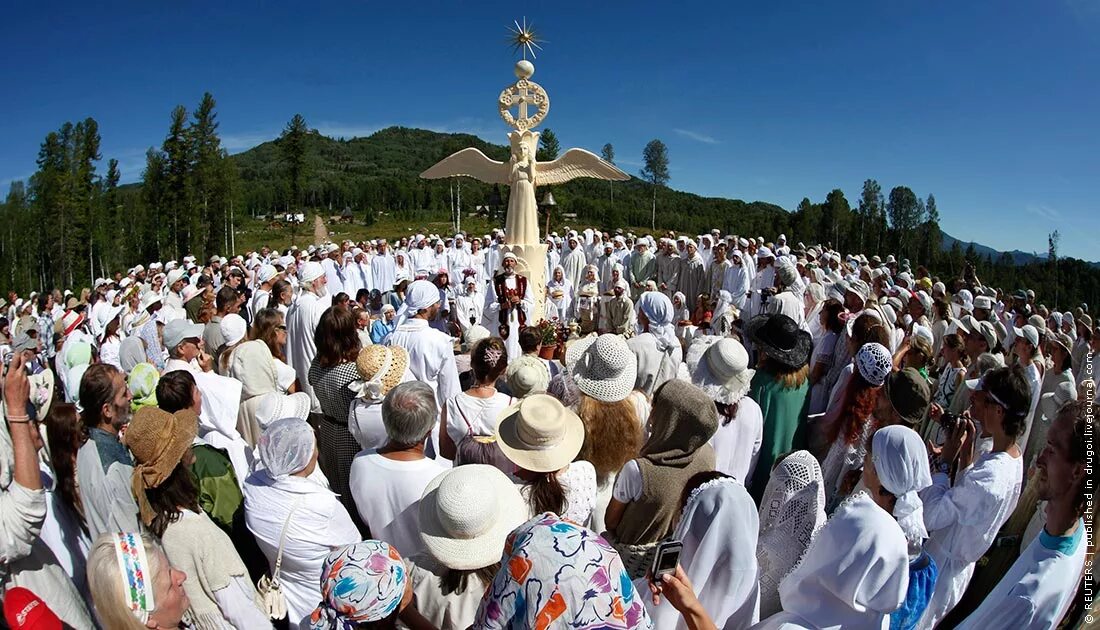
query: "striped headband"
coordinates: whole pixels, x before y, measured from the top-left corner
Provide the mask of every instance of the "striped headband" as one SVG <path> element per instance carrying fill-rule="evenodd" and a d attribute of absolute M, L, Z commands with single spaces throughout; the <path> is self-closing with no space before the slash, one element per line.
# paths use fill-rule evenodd
<path fill-rule="evenodd" d="M 144 541 L 139 533 L 118 533 L 114 535 L 115 553 L 121 575 L 125 581 L 124 585 L 128 608 L 143 625 L 148 620 L 149 612 L 155 609 L 154 589 L 152 577 L 149 573 L 150 566 L 145 552 Z"/>

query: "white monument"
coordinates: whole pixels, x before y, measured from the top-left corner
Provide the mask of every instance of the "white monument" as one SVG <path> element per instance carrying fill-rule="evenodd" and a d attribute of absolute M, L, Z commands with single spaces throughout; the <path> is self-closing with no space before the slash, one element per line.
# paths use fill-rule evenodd
<path fill-rule="evenodd" d="M 422 173 L 421 178 L 434 179 L 456 176 L 468 176 L 490 184 L 508 184 L 510 188 L 505 227 L 505 250 L 514 253 L 519 262 L 517 271 L 526 277 L 535 300 L 534 312 L 528 315 L 528 325 L 535 325 L 543 316 L 546 280 L 545 275 L 547 245 L 539 238 L 538 211 L 535 188 L 539 185 L 560 184 L 579 177 L 589 177 L 607 180 L 623 181 L 629 179 L 628 175 L 591 152 L 578 148 L 569 149 L 557 159 L 546 163 L 536 162 L 539 133 L 531 130 L 543 121 L 549 110 L 549 99 L 545 90 L 530 79 L 534 72 L 534 65 L 525 58 L 515 64 L 516 82 L 503 90 L 499 98 L 500 117 L 514 130 L 508 133 L 512 155 L 507 163 L 492 160 L 476 148 L 463 149 L 445 158 Z M 514 30 L 516 47 L 526 52 L 537 46 L 534 34 L 525 23 Z"/>

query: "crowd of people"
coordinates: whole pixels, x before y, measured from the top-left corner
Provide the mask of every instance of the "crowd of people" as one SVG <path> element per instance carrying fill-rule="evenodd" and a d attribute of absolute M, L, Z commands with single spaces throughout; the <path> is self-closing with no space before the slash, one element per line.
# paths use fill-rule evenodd
<path fill-rule="evenodd" d="M 645 236 L 566 230 L 548 236 L 544 287 L 531 282 L 500 230 L 480 238 L 462 234 L 322 245 L 135 266 L 83 289 L 53 289 L 0 299 L 5 430 L 0 431 L 0 586 L 6 623 L 10 628 L 169 628 L 222 629 L 475 628 L 1094 628 L 1092 507 L 1096 364 L 1100 357 L 1100 333 L 1085 303 L 1060 312 L 1040 304 L 1034 291 L 988 287 L 969 269 L 958 278 L 940 278 L 905 259 L 836 252 L 828 246 L 720 234 Z"/>

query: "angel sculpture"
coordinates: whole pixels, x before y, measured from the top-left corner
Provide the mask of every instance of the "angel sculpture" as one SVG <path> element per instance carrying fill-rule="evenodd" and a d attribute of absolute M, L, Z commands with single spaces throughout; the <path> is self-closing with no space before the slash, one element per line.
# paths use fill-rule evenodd
<path fill-rule="evenodd" d="M 422 173 L 421 178 L 434 179 L 455 176 L 468 176 L 490 184 L 510 184 L 510 191 L 505 226 L 506 244 L 539 244 L 537 206 L 535 186 L 558 184 L 580 177 L 589 177 L 607 180 L 622 181 L 629 179 L 628 175 L 591 152 L 578 148 L 571 149 L 555 160 L 539 164 L 535 157 L 539 133 L 527 130 L 509 132 L 511 157 L 508 163 L 492 160 L 476 148 L 466 148 L 449 156 Z"/>

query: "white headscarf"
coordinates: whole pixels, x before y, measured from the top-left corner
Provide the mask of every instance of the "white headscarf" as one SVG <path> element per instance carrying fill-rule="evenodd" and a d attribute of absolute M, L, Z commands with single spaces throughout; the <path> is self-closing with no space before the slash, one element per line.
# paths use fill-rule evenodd
<path fill-rule="evenodd" d="M 754 552 L 759 524 L 752 499 L 742 484 L 732 478 L 719 478 L 705 483 L 694 490 L 685 505 L 682 516 L 673 537 L 683 543 L 680 563 L 692 584 L 702 605 L 718 628 L 747 628 L 758 621 L 758 595 L 757 564 Z M 653 606 L 649 598 L 643 598 L 656 628 L 686 630 L 687 626 L 678 612 L 664 598 L 659 606 Z"/>
<path fill-rule="evenodd" d="M 426 280 L 416 280 L 409 284 L 406 291 L 404 302 L 397 313 L 396 321 L 398 326 L 402 325 L 407 319 L 415 315 L 420 311 L 428 308 L 440 301 L 440 291 L 434 284 Z"/>
<path fill-rule="evenodd" d="M 872 461 L 882 486 L 896 497 L 893 514 L 911 547 L 919 547 L 929 535 L 923 520 L 923 503 L 918 493 L 932 484 L 926 448 L 920 435 L 911 429 L 900 424 L 882 428 L 875 432 L 871 442 Z"/>
<path fill-rule="evenodd" d="M 656 339 L 658 349 L 663 352 L 672 347 L 680 347 L 675 335 L 674 310 L 671 299 L 663 293 L 655 292 L 643 292 L 639 298 L 637 306 L 638 310 L 644 314 L 649 322 L 649 331 Z"/>
<path fill-rule="evenodd" d="M 257 445 L 261 462 L 272 478 L 280 479 L 305 469 L 312 458 L 316 445 L 313 430 L 305 420 L 294 418 L 285 418 L 274 422 L 264 431 Z"/>
<path fill-rule="evenodd" d="M 816 458 L 806 450 L 793 452 L 781 461 L 772 472 L 761 500 L 759 515 L 760 531 L 756 557 L 760 568 L 760 612 L 762 619 L 780 611 L 779 583 L 799 561 L 817 532 L 825 523 L 825 498 L 822 473 Z M 757 471 L 762 474 L 768 471 Z"/>
<path fill-rule="evenodd" d="M 844 501 L 817 535 L 800 564 L 780 585 L 780 596 L 784 612 L 774 616 L 758 627 L 765 628 L 782 627 L 784 623 L 799 624 L 805 627 L 878 628 L 887 625 L 887 616 L 904 602 L 908 586 L 908 556 L 905 538 L 896 521 L 862 491 Z"/>

